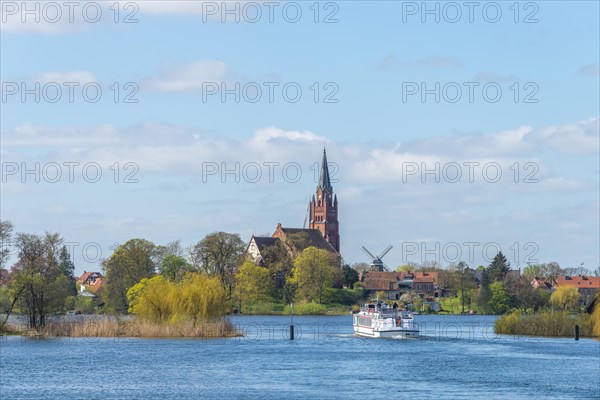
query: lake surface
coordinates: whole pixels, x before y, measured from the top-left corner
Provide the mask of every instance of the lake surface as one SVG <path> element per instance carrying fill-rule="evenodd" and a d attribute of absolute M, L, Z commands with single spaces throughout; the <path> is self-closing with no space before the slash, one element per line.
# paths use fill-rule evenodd
<path fill-rule="evenodd" d="M 422 329 L 423 337 L 416 339 L 372 339 L 353 337 L 350 315 L 331 317 L 295 317 L 296 340 L 288 341 L 289 316 L 232 317 L 233 324 L 247 332 L 245 337 L 207 340 L 181 339 L 66 338 L 45 340 L 5 337 L 0 340 L 0 399 L 179 399 L 362 399 L 464 399 L 468 398 L 503 399 L 600 399 L 600 341 L 588 339 L 583 340 L 502 336 L 493 334 L 494 316 L 414 316 Z"/>

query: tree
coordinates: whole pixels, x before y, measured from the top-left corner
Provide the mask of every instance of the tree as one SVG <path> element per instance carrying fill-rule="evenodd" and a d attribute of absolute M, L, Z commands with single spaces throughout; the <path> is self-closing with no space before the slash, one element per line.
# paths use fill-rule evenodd
<path fill-rule="evenodd" d="M 250 304 L 254 304 L 261 301 L 265 301 L 269 300 L 270 294 L 274 288 L 274 282 L 268 269 L 256 265 L 250 261 L 245 261 L 236 274 L 236 287 L 235 292 L 241 308 L 242 303 Z"/>
<path fill-rule="evenodd" d="M 278 241 L 276 244 L 264 247 L 261 251 L 262 265 L 268 269 L 273 280 L 276 280 L 285 287 L 285 284 L 290 277 L 293 266 L 293 262 L 288 252 L 282 242 Z M 280 300 L 283 296 L 283 288 L 282 288 L 274 292 L 275 296 Z M 278 279 L 276 278 L 283 278 L 283 282 Z"/>
<path fill-rule="evenodd" d="M 577 288 L 573 286 L 561 286 L 553 292 L 550 298 L 550 302 L 553 307 L 559 308 L 564 310 L 573 312 L 578 311 L 579 307 L 579 300 L 580 296 Z"/>
<path fill-rule="evenodd" d="M 537 264 L 532 264 L 527 266 L 526 266 L 523 271 L 523 275 L 529 280 L 533 279 L 535 277 L 542 277 L 543 275 L 541 265 Z"/>
<path fill-rule="evenodd" d="M 127 293 L 130 288 L 145 278 L 150 278 L 154 276 L 156 272 L 155 253 L 156 246 L 151 242 L 144 239 L 131 239 L 124 244 L 117 247 L 109 259 L 103 261 L 102 263 L 106 278 L 105 288 L 103 288 L 103 295 L 108 308 L 116 312 L 125 313 L 129 307 Z"/>
<path fill-rule="evenodd" d="M 315 248 L 311 246 L 305 249 L 294 261 L 293 275 L 291 282 L 298 285 L 298 289 L 302 295 L 310 301 L 316 300 L 321 304 L 325 289 L 331 287 L 339 273 L 338 260 L 336 256 L 325 250 Z"/>
<path fill-rule="evenodd" d="M 398 266 L 395 271 L 398 272 L 400 272 L 409 273 L 414 271 L 415 267 L 413 264 L 403 264 L 405 265 Z"/>
<path fill-rule="evenodd" d="M 64 274 L 60 267 L 58 257 L 59 250 L 63 241 L 57 233 L 47 233 L 42 237 L 37 235 L 20 233 L 16 235 L 15 245 L 19 252 L 19 260 L 12 269 L 13 280 L 11 284 L 10 293 L 12 303 L 9 313 L 14 306 L 28 315 L 30 329 L 38 329 L 45 326 L 47 315 L 63 309 L 65 300 L 69 293 L 69 277 Z"/>
<path fill-rule="evenodd" d="M 540 267 L 542 276 L 550 280 L 554 280 L 559 276 L 564 274 L 564 270 L 562 269 L 558 263 L 553 261 L 545 264 L 541 264 Z"/>
<path fill-rule="evenodd" d="M 221 317 L 225 312 L 225 307 L 226 293 L 218 277 L 211 277 L 202 273 L 190 273 L 178 284 L 176 300 L 177 308 L 176 318 L 191 318 L 195 326 L 199 320 L 208 320 Z"/>
<path fill-rule="evenodd" d="M 245 245 L 238 234 L 233 234 L 222 232 L 215 232 L 206 236 L 192 248 L 191 253 L 192 261 L 195 268 L 211 276 L 217 276 L 220 280 L 223 287 L 227 289 L 230 297 L 231 297 L 236 269 L 243 261 L 243 257 Z"/>
<path fill-rule="evenodd" d="M 476 284 L 473 270 L 469 268 L 467 263 L 461 260 L 457 265 L 452 268 L 455 278 L 453 281 L 453 290 L 461 293 L 462 305 L 462 313 L 465 313 L 465 292 L 470 290 L 476 288 Z"/>
<path fill-rule="evenodd" d="M 10 257 L 10 249 L 12 234 L 14 228 L 12 222 L 5 220 L 0 220 L 0 268 L 4 268 Z"/>
<path fill-rule="evenodd" d="M 174 308 L 174 303 L 173 298 L 174 294 L 174 286 L 163 276 L 159 275 L 152 278 L 144 278 L 138 283 L 134 285 L 128 290 L 126 294 L 129 306 L 128 311 L 139 316 L 155 322 L 165 322 L 172 316 Z"/>
<path fill-rule="evenodd" d="M 500 250 L 494 258 L 491 263 L 486 270 L 489 282 L 503 281 L 506 275 L 510 269 L 510 264 Z"/>
<path fill-rule="evenodd" d="M 342 277 L 341 280 L 342 285 L 347 288 L 353 288 L 354 283 L 358 281 L 359 280 L 359 276 L 357 271 L 347 264 L 342 267 L 341 274 Z"/>
<path fill-rule="evenodd" d="M 159 266 L 163 263 L 164 259 L 170 256 L 178 256 L 183 258 L 184 254 L 184 251 L 181 244 L 180 240 L 176 240 L 168 243 L 165 245 L 157 245 L 155 248 L 155 263 Z"/>
<path fill-rule="evenodd" d="M 77 291 L 75 273 L 75 266 L 71 259 L 71 256 L 68 251 L 66 246 L 63 246 L 60 251 L 59 256 L 59 267 L 60 271 L 68 280 L 68 291 L 70 296 L 77 296 Z"/>
<path fill-rule="evenodd" d="M 154 322 L 163 323 L 176 323 L 180 321 L 192 320 L 195 327 L 198 320 L 206 320 L 223 316 L 225 308 L 225 292 L 218 277 L 210 277 L 202 273 L 187 273 L 180 282 L 172 282 L 160 275 L 149 279 L 145 278 L 128 290 L 127 295 L 131 313 Z"/>
<path fill-rule="evenodd" d="M 363 262 L 360 262 L 352 264 L 352 268 L 358 272 L 360 276 L 361 272 L 363 274 L 367 272 L 370 268 L 370 265 L 367 263 Z"/>
<path fill-rule="evenodd" d="M 166 278 L 171 281 L 180 281 L 184 275 L 192 271 L 192 266 L 182 257 L 177 255 L 171 254 L 167 254 L 159 265 L 159 270 L 160 274 Z"/>
<path fill-rule="evenodd" d="M 489 285 L 489 288 L 491 295 L 489 302 L 490 310 L 495 314 L 502 314 L 509 310 L 509 296 L 504 287 L 502 282 L 497 281 Z"/>

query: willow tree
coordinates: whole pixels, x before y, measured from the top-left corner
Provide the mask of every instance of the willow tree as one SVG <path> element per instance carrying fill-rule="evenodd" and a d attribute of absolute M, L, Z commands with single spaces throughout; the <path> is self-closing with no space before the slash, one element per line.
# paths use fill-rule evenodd
<path fill-rule="evenodd" d="M 566 311 L 577 311 L 579 308 L 579 293 L 577 288 L 573 286 L 561 286 L 553 292 L 550 298 L 550 302 L 554 307 L 562 309 Z"/>
<path fill-rule="evenodd" d="M 195 326 L 198 321 L 214 319 L 223 316 L 225 309 L 225 291 L 217 277 L 210 277 L 202 273 L 189 273 L 183 277 L 180 282 L 173 282 L 160 275 L 149 279 L 145 278 L 128 290 L 127 295 L 129 306 L 129 312 L 143 318 L 160 323 L 175 323 L 191 320 Z"/>

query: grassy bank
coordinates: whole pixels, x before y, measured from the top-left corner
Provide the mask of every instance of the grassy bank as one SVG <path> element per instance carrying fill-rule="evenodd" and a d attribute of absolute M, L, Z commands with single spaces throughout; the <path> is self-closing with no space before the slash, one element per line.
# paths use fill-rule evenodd
<path fill-rule="evenodd" d="M 173 324 L 160 324 L 137 318 L 102 317 L 102 318 L 91 317 L 76 321 L 68 321 L 64 320 L 48 322 L 43 328 L 36 330 L 30 330 L 23 326 L 13 324 L 7 325 L 7 334 L 21 334 L 31 336 L 54 337 L 101 337 L 112 338 L 116 337 L 157 338 L 218 338 L 240 336 L 229 319 L 201 322 L 194 324 L 190 321 Z"/>
<path fill-rule="evenodd" d="M 574 337 L 575 325 L 579 325 L 581 337 L 594 337 L 593 332 L 593 325 L 589 314 L 582 314 L 572 315 L 566 312 L 554 312 L 546 311 L 535 314 L 524 314 L 518 311 L 514 311 L 498 318 L 495 323 L 494 329 L 495 333 L 502 334 L 539 336 L 556 337 Z"/>
<path fill-rule="evenodd" d="M 300 303 L 298 304 L 294 304 L 294 315 L 344 315 L 348 314 L 352 308 L 351 306 L 335 304 L 329 304 L 329 305 L 313 303 Z M 254 305 L 245 307 L 244 306 L 242 315 L 290 315 L 290 306 L 278 303 L 258 303 Z"/>

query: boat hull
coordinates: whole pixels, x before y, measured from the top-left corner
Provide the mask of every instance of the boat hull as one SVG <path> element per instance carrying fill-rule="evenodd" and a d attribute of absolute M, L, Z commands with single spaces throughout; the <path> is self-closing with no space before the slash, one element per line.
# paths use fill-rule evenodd
<path fill-rule="evenodd" d="M 356 327 L 355 325 L 354 330 L 355 334 L 362 337 L 379 338 L 386 338 L 409 337 L 415 337 L 419 336 L 419 329 L 402 329 L 380 330 L 375 330 L 371 328 L 361 327 Z"/>

